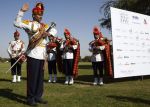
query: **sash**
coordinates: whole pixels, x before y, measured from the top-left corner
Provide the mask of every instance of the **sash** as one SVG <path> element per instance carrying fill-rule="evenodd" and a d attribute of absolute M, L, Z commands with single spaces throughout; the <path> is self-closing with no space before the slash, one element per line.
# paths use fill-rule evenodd
<path fill-rule="evenodd" d="M 29 40 L 29 44 L 27 50 L 27 51 L 32 49 L 41 44 L 44 38 L 43 32 L 44 34 L 45 30 L 45 25 L 43 24 L 42 23 L 40 29 L 39 27 L 39 32 L 38 33 L 33 36 L 35 37 L 33 37 Z"/>

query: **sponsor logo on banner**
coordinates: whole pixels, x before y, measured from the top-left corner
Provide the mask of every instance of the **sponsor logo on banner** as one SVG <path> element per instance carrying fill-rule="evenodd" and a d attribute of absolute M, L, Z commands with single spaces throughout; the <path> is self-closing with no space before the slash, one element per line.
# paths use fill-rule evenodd
<path fill-rule="evenodd" d="M 129 29 L 129 33 L 132 33 L 132 29 Z"/>
<path fill-rule="evenodd" d="M 136 40 L 139 40 L 139 36 L 136 36 Z"/>
<path fill-rule="evenodd" d="M 148 49 L 148 53 L 150 53 L 150 49 Z"/>
<path fill-rule="evenodd" d="M 142 32 L 141 30 L 140 34 L 144 34 L 143 30 Z"/>
<path fill-rule="evenodd" d="M 127 42 L 122 43 L 126 45 L 129 43 Z"/>
<path fill-rule="evenodd" d="M 114 29 L 117 31 L 120 31 L 120 29 L 118 28 Z"/>
<path fill-rule="evenodd" d="M 117 51 L 124 51 L 121 49 L 117 49 Z"/>
<path fill-rule="evenodd" d="M 137 16 L 132 16 L 132 23 L 136 24 L 140 24 L 139 19 L 139 17 Z"/>
<path fill-rule="evenodd" d="M 145 32 L 145 35 L 149 35 L 149 32 Z"/>
<path fill-rule="evenodd" d="M 145 46 L 145 42 L 144 43 L 143 41 L 142 46 Z"/>
<path fill-rule="evenodd" d="M 124 58 L 129 58 L 129 56 L 124 56 Z"/>
<path fill-rule="evenodd" d="M 128 24 L 129 22 L 129 18 L 127 14 L 123 13 L 121 13 L 120 16 L 120 22 L 124 24 Z"/>
<path fill-rule="evenodd" d="M 135 62 L 131 62 L 131 65 L 135 65 L 136 63 Z"/>
<path fill-rule="evenodd" d="M 148 24 L 146 19 L 144 19 L 144 24 L 147 25 Z"/>
<path fill-rule="evenodd" d="M 122 56 L 118 56 L 117 59 L 123 59 L 123 57 Z"/>
<path fill-rule="evenodd" d="M 127 62 L 123 65 L 127 66 L 131 65 Z"/>

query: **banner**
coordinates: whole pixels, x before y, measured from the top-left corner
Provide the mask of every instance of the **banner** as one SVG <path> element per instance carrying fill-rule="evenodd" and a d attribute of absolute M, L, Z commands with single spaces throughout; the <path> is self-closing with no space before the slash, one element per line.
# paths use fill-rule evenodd
<path fill-rule="evenodd" d="M 113 50 L 113 54 L 114 74 L 114 78 L 128 77 L 135 76 L 150 75 L 150 18 L 149 16 L 136 13 L 119 9 L 111 7 L 111 18 L 112 32 Z"/>

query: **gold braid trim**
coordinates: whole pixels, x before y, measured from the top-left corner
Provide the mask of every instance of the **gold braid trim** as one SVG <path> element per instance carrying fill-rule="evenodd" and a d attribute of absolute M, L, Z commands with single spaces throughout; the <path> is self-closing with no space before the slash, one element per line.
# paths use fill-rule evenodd
<path fill-rule="evenodd" d="M 41 25 L 40 29 L 39 27 L 39 31 L 31 40 L 30 38 L 29 45 L 29 46 L 34 48 L 35 47 L 40 45 L 44 39 L 43 39 L 42 35 L 45 31 L 45 27 Z"/>

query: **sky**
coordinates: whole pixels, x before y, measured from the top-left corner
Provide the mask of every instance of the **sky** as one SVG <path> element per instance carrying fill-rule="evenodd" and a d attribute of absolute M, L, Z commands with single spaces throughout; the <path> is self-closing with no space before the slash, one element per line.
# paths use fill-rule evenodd
<path fill-rule="evenodd" d="M 60 37 L 64 38 L 64 37 L 63 33 L 65 28 L 69 29 L 73 37 L 79 39 L 81 47 L 81 57 L 88 56 L 92 54 L 88 51 L 89 43 L 91 41 L 94 39 L 92 31 L 94 26 L 99 26 L 99 22 L 98 20 L 104 16 L 101 12 L 100 14 L 100 9 L 101 5 L 105 3 L 105 2 L 109 0 L 39 0 L 44 3 L 45 9 L 42 22 L 49 24 L 51 23 L 49 22 L 55 22 L 57 31 L 58 31 L 57 36 Z M 36 3 L 40 1 L 36 0 L 0 0 L 1 1 L 0 6 L 0 57 L 7 58 L 9 57 L 7 51 L 8 46 L 10 41 L 14 40 L 13 33 L 14 33 L 16 29 L 20 32 L 21 36 L 20 37 L 25 43 L 26 47 L 28 44 L 28 37 L 26 33 L 21 29 L 16 28 L 13 25 L 13 23 L 19 10 L 25 2 L 29 4 L 29 9 L 24 15 L 23 19 L 33 20 L 32 19 L 32 10 Z M 101 28 L 101 31 L 105 37 L 111 38 L 111 32 L 106 29 Z"/>

